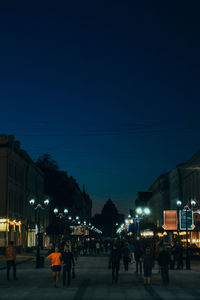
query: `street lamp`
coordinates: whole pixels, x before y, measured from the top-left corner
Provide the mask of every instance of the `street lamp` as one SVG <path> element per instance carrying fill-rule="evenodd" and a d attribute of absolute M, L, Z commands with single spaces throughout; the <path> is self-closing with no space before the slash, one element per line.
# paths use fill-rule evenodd
<path fill-rule="evenodd" d="M 60 220 L 59 225 L 60 223 L 59 227 L 60 226 L 59 230 L 61 235 L 62 238 L 61 227 L 61 219 L 65 218 L 68 213 L 68 209 L 66 208 L 62 211 L 64 212 L 59 212 L 58 208 L 54 208 L 53 213 L 54 211 L 55 216 L 59 218 Z M 64 234 L 65 236 L 66 232 L 64 229 Z"/>
<path fill-rule="evenodd" d="M 185 205 L 183 209 L 185 212 L 186 229 L 186 269 L 189 270 L 190 270 L 190 257 L 189 250 L 188 233 L 188 211 L 191 211 L 196 205 L 196 201 L 192 199 L 191 199 L 188 204 L 189 205 Z M 182 207 L 182 201 L 178 200 L 177 199 L 176 205 L 177 203 L 178 213 L 178 240 L 179 238 L 179 228 L 180 224 L 179 215 L 180 208 Z"/>
<path fill-rule="evenodd" d="M 140 220 L 145 217 L 150 215 L 151 212 L 149 208 L 147 207 L 137 207 L 136 210 L 136 214 L 137 214 L 136 216 L 137 236 L 141 235 L 140 234 Z"/>
<path fill-rule="evenodd" d="M 186 257 L 186 269 L 190 270 L 190 258 L 189 249 L 188 234 L 188 211 L 189 211 L 193 208 L 195 207 L 196 203 L 196 201 L 192 199 L 189 202 L 189 207 L 187 204 L 184 208 L 186 211 L 186 236 L 187 242 Z"/>
<path fill-rule="evenodd" d="M 67 213 L 68 213 L 68 209 L 66 207 L 63 211 L 63 213 L 59 212 L 59 211 L 56 207 L 53 211 L 56 217 L 59 217 L 61 219 L 65 217 L 66 217 Z"/>
<path fill-rule="evenodd" d="M 40 241 L 40 211 L 45 210 L 45 208 L 49 205 L 49 201 L 50 202 L 48 198 L 44 198 L 43 202 L 44 206 L 39 202 L 36 205 L 36 202 L 35 198 L 31 198 L 29 201 L 29 203 L 33 208 L 36 211 L 38 211 L 37 228 L 38 229 L 37 234 L 37 240 L 36 238 L 37 244 L 36 261 L 36 268 L 39 268 L 43 266 L 43 262 L 41 261 L 40 252 L 40 246 L 41 248 Z"/>
<path fill-rule="evenodd" d="M 178 222 L 177 227 L 178 231 L 177 229 L 178 233 L 178 243 L 180 239 L 180 219 L 179 215 L 180 213 L 180 209 L 182 205 L 182 201 L 181 200 L 177 200 L 176 202 L 177 208 L 177 218 Z"/>

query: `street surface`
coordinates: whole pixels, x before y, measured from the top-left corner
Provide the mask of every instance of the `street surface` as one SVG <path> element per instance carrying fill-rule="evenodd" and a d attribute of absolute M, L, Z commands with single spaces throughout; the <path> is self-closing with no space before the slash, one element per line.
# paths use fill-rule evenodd
<path fill-rule="evenodd" d="M 170 283 L 168 287 L 163 286 L 157 266 L 153 271 L 152 282 L 152 287 L 143 287 L 143 276 L 135 274 L 135 263 L 131 264 L 129 272 L 125 272 L 121 264 L 118 284 L 111 284 L 111 270 L 108 269 L 108 257 L 90 257 L 87 256 L 79 258 L 76 267 L 76 278 L 72 280 L 71 287 L 62 287 L 61 281 L 58 289 L 54 287 L 48 261 L 43 269 L 35 269 L 35 264 L 34 259 L 22 263 L 17 266 L 17 274 L 18 280 L 14 280 L 6 281 L 6 269 L 0 271 L 0 300 L 10 299 L 15 300 L 15 299 L 38 300 L 43 299 L 54 300 L 61 299 L 84 300 L 104 300 L 111 299 L 115 300 L 144 299 L 200 299 L 200 261 L 192 262 L 192 270 L 170 270 Z"/>

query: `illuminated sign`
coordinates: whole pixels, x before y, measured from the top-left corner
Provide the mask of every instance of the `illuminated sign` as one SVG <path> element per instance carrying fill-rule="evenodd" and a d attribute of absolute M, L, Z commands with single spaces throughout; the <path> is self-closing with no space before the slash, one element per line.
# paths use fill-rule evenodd
<path fill-rule="evenodd" d="M 177 230 L 177 211 L 175 210 L 165 210 L 164 213 L 164 225 L 162 227 L 166 230 Z"/>
<path fill-rule="evenodd" d="M 154 236 L 154 232 L 150 230 L 146 230 L 140 233 L 142 235 L 140 236 L 147 237 L 153 237 Z"/>
<path fill-rule="evenodd" d="M 193 211 L 191 210 L 181 210 L 180 213 L 180 229 L 183 230 L 193 230 L 195 227 L 193 220 Z"/>
<path fill-rule="evenodd" d="M 0 223 L 0 232 L 6 232 L 7 230 L 7 223 Z"/>

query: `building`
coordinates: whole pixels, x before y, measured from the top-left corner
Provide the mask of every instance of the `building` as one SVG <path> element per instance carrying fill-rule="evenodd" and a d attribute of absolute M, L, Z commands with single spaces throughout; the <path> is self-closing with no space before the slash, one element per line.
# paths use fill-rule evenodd
<path fill-rule="evenodd" d="M 164 173 L 156 179 L 156 180 L 151 186 L 149 189 L 152 193 L 152 195 L 148 203 L 149 203 L 149 207 L 151 210 L 152 215 L 154 224 L 159 228 L 163 225 L 163 212 L 164 210 L 168 210 L 170 208 L 169 193 L 169 173 Z"/>
<path fill-rule="evenodd" d="M 182 174 L 183 190 L 183 194 L 182 199 L 185 204 L 191 199 L 194 199 L 198 201 L 200 200 L 200 149 L 196 154 L 189 159 L 184 165 L 182 169 L 183 170 Z"/>
<path fill-rule="evenodd" d="M 135 208 L 140 207 L 145 207 L 149 205 L 149 203 L 148 203 L 150 199 L 152 196 L 152 192 L 138 192 L 138 195 L 135 201 Z"/>
<path fill-rule="evenodd" d="M 37 221 L 34 217 L 38 216 L 29 203 L 30 197 L 34 197 L 39 200 L 44 196 L 43 191 L 44 181 L 43 174 L 40 169 L 39 170 L 26 152 L 20 148 L 20 143 L 14 139 L 14 135 L 0 135 L 0 247 L 5 247 L 9 241 L 14 241 L 15 245 L 23 247 L 30 246 L 35 246 L 35 234 Z M 48 222 L 48 213 L 46 212 L 43 216 L 41 222 L 41 228 L 44 232 Z"/>
<path fill-rule="evenodd" d="M 169 190 L 170 208 L 172 210 L 176 210 L 177 208 L 176 201 L 179 200 L 183 201 L 183 173 L 185 164 L 179 164 L 173 169 L 169 172 Z"/>

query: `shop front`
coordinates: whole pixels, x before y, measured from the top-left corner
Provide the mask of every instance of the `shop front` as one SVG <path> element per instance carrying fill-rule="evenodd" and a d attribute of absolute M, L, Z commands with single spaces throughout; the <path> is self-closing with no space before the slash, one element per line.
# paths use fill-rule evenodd
<path fill-rule="evenodd" d="M 22 225 L 21 221 L 18 221 L 5 218 L 1 218 L 3 219 L 0 219 L 0 247 L 7 247 L 10 241 L 14 242 L 15 246 L 22 246 L 22 236 L 21 225 Z"/>

